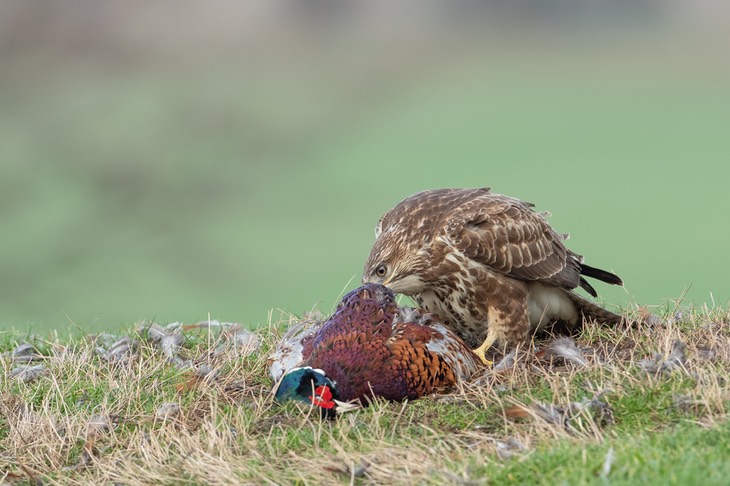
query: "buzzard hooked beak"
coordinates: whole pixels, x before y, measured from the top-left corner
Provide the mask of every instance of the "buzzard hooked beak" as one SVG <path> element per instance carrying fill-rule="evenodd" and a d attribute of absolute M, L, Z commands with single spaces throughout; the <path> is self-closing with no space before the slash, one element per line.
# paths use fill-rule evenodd
<path fill-rule="evenodd" d="M 382 282 L 383 287 L 384 286 L 386 286 L 391 282 L 392 278 L 392 275 Z"/>

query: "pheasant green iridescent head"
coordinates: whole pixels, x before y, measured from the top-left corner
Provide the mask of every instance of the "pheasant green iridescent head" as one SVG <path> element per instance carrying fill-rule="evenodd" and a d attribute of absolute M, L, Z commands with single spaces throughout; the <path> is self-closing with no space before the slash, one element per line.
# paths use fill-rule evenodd
<path fill-rule="evenodd" d="M 344 403 L 337 400 L 337 391 L 336 384 L 326 377 L 324 371 L 308 367 L 301 367 L 290 370 L 283 378 L 276 391 L 275 397 L 277 401 L 282 402 L 289 400 L 297 400 L 320 408 L 320 412 L 323 417 L 331 418 L 336 416 L 338 406 Z"/>

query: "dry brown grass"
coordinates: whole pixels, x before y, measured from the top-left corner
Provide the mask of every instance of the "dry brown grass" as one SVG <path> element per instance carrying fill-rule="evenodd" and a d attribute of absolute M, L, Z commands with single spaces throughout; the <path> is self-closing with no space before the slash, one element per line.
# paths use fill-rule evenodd
<path fill-rule="evenodd" d="M 678 424 L 692 423 L 709 429 L 727 420 L 729 402 L 730 335 L 728 311 L 697 311 L 654 320 L 653 325 L 613 329 L 589 325 L 575 342 L 582 359 L 565 359 L 559 354 L 541 353 L 553 340 L 537 340 L 531 352 L 518 352 L 516 361 L 502 364 L 501 371 L 488 370 L 449 394 L 406 403 L 377 402 L 365 410 L 346 415 L 335 421 L 322 421 L 306 407 L 295 404 L 281 405 L 272 401 L 265 357 L 288 323 L 279 321 L 258 332 L 262 343 L 257 350 L 234 332 L 220 332 L 219 328 L 186 330 L 182 341 L 135 337 L 123 343 L 106 337 L 65 342 L 31 339 L 34 348 L 13 355 L 18 343 L 8 338 L 0 363 L 3 378 L 0 397 L 0 481 L 57 484 L 316 484 L 323 483 L 476 484 L 528 474 L 559 443 L 582 448 L 607 443 L 613 445 L 637 434 L 657 434 Z M 43 365 L 34 377 L 17 371 L 23 366 Z M 609 473 L 614 459 L 602 451 L 601 465 Z M 677 341 L 685 344 L 684 356 L 677 356 Z"/>

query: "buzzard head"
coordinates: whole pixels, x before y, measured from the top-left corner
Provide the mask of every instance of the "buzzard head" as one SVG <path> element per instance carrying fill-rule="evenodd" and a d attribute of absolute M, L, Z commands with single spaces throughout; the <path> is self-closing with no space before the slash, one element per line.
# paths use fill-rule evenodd
<path fill-rule="evenodd" d="M 421 245 L 407 239 L 405 234 L 392 225 L 381 232 L 378 228 L 376 240 L 367 259 L 363 273 L 363 283 L 375 283 L 383 285 L 395 292 L 407 295 L 414 295 L 420 293 L 426 289 L 426 284 L 422 277 L 428 268 L 428 252 L 423 250 Z"/>

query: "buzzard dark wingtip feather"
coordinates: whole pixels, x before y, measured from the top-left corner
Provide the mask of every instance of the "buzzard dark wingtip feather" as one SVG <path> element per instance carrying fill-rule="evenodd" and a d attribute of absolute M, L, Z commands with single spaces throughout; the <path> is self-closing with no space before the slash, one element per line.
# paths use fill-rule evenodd
<path fill-rule="evenodd" d="M 623 282 L 620 277 L 610 272 L 604 270 L 589 266 L 585 264 L 581 263 L 580 266 L 580 273 L 586 276 L 591 277 L 604 282 L 615 285 L 623 286 Z"/>
<path fill-rule="evenodd" d="M 587 292 L 593 297 L 596 298 L 598 295 L 596 290 L 582 277 L 580 277 L 580 287 L 584 289 Z"/>

